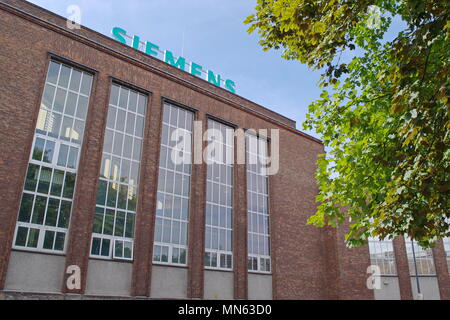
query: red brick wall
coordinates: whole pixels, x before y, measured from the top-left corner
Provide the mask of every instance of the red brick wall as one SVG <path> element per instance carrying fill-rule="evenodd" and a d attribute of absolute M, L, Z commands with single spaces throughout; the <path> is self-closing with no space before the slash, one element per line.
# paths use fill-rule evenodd
<path fill-rule="evenodd" d="M 339 271 L 337 288 L 339 293 L 339 298 L 344 300 L 365 299 L 363 300 L 374 299 L 374 291 L 367 288 L 367 280 L 371 274 L 367 274 L 367 269 L 371 264 L 368 246 L 350 249 L 346 247 L 344 240 L 344 235 L 348 230 L 348 224 L 338 228 L 337 233 L 337 258 Z"/>

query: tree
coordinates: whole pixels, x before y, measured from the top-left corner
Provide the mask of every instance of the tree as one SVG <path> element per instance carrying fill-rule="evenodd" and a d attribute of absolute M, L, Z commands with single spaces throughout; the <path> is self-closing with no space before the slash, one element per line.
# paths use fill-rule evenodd
<path fill-rule="evenodd" d="M 354 0 L 257 0 L 256 12 L 245 20 L 249 33 L 257 31 L 261 39 L 260 43 L 264 50 L 280 49 L 284 59 L 296 59 L 314 69 L 324 70 L 319 84 L 323 89 L 320 98 L 309 106 L 309 112 L 303 125 L 305 129 L 315 129 L 322 137 L 327 153 L 318 158 L 317 180 L 319 185 L 318 209 L 315 215 L 311 216 L 308 223 L 317 226 L 337 226 L 349 219 L 351 227 L 345 237 L 348 247 L 364 245 L 369 236 L 391 239 L 399 235 L 408 235 L 425 247 L 432 246 L 437 239 L 450 235 L 449 229 L 450 209 L 449 148 L 450 130 L 449 116 L 450 70 L 450 2 L 443 0 L 382 0 L 376 1 Z M 401 19 L 405 26 L 392 41 L 386 41 L 386 35 L 394 19 Z"/>

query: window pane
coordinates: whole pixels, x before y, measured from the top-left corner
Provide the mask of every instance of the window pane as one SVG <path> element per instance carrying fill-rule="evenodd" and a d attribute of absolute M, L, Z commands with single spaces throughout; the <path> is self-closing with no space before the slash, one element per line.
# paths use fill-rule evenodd
<path fill-rule="evenodd" d="M 46 217 L 45 225 L 50 226 L 56 226 L 57 222 L 59 207 L 60 201 L 57 199 L 50 198 L 48 202 L 47 212 Z"/>
<path fill-rule="evenodd" d="M 57 81 L 60 68 L 60 64 L 53 61 L 51 61 L 50 64 L 47 76 L 47 81 L 56 85 Z"/>
<path fill-rule="evenodd" d="M 83 122 L 79 120 L 75 120 L 74 123 L 74 125 L 72 133 L 72 142 L 80 145 L 83 139 L 84 133 L 84 122 Z"/>
<path fill-rule="evenodd" d="M 58 170 L 54 170 L 51 187 L 50 194 L 56 196 L 61 196 L 62 188 L 64 180 L 64 171 Z"/>
<path fill-rule="evenodd" d="M 127 200 L 128 194 L 128 187 L 125 185 L 120 185 L 119 188 L 118 201 L 117 205 L 119 207 L 117 208 L 126 209 Z"/>
<path fill-rule="evenodd" d="M 133 139 L 131 136 L 127 135 L 126 135 L 124 139 L 123 156 L 124 157 L 130 159 L 132 158 Z"/>
<path fill-rule="evenodd" d="M 123 242 L 121 241 L 115 241 L 115 256 L 120 258 L 121 257 L 123 256 Z"/>
<path fill-rule="evenodd" d="M 37 191 L 40 193 L 48 194 L 49 190 L 52 173 L 52 169 L 44 167 L 42 167 L 40 173 L 39 182 Z"/>
<path fill-rule="evenodd" d="M 117 192 L 118 184 L 116 183 L 109 183 L 108 189 L 107 206 L 114 207 L 116 207 L 117 199 Z"/>
<path fill-rule="evenodd" d="M 53 103 L 56 90 L 56 87 L 51 85 L 47 84 L 44 91 L 42 104 L 41 107 L 47 110 L 51 110 L 52 108 Z"/>
<path fill-rule="evenodd" d="M 108 239 L 102 239 L 101 254 L 103 256 L 109 256 L 110 248 L 110 240 Z"/>
<path fill-rule="evenodd" d="M 124 244 L 124 258 L 131 259 L 132 257 L 132 242 L 128 241 L 125 241 Z"/>
<path fill-rule="evenodd" d="M 63 64 L 60 73 L 58 84 L 60 86 L 68 88 L 69 80 L 71 73 L 71 68 L 68 67 L 64 65 Z"/>
<path fill-rule="evenodd" d="M 98 233 L 102 233 L 103 223 L 104 213 L 104 209 L 97 207 L 96 208 L 96 209 L 94 217 L 94 223 L 93 232 Z"/>
<path fill-rule="evenodd" d="M 28 232 L 28 228 L 22 227 L 18 227 L 15 245 L 18 246 L 25 246 L 26 244 L 27 236 Z"/>
<path fill-rule="evenodd" d="M 110 100 L 110 104 L 116 106 L 118 105 L 119 90 L 120 90 L 119 86 L 115 85 L 114 84 L 111 88 Z"/>
<path fill-rule="evenodd" d="M 69 151 L 69 147 L 67 145 L 61 144 L 60 147 L 58 159 L 58 163 L 57 161 L 58 166 L 62 166 L 65 167 L 67 163 L 67 159 Z"/>
<path fill-rule="evenodd" d="M 45 140 L 40 138 L 37 138 L 35 144 L 33 154 L 33 159 L 41 162 L 44 151 Z"/>
<path fill-rule="evenodd" d="M 134 228 L 135 214 L 133 213 L 127 213 L 126 225 L 125 236 L 125 237 L 132 238 L 133 238 Z"/>
<path fill-rule="evenodd" d="M 74 118 L 64 116 L 61 128 L 60 137 L 60 139 L 62 139 L 66 141 L 69 141 L 72 136 L 72 130 Z"/>
<path fill-rule="evenodd" d="M 96 203 L 100 205 L 105 205 L 106 200 L 107 188 L 107 182 L 103 180 L 100 180 L 99 182 L 97 195 L 97 199 Z"/>
<path fill-rule="evenodd" d="M 139 95 L 138 104 L 138 110 L 137 110 L 139 114 L 144 115 L 145 115 L 147 106 L 147 97 L 143 96 L 144 95 Z"/>
<path fill-rule="evenodd" d="M 59 216 L 58 227 L 63 228 L 68 228 L 70 216 L 71 208 L 71 202 L 62 200 L 61 203 L 61 207 Z"/>
<path fill-rule="evenodd" d="M 129 134 L 133 134 L 135 130 L 134 131 L 135 121 L 135 115 L 131 113 L 128 113 L 127 118 L 126 124 L 126 128 L 125 132 Z"/>
<path fill-rule="evenodd" d="M 129 90 L 126 90 L 128 89 L 122 87 L 120 90 L 119 107 L 125 109 L 127 109 L 128 98 L 129 94 Z"/>
<path fill-rule="evenodd" d="M 33 204 L 34 196 L 30 194 L 24 193 L 22 197 L 22 199 L 19 212 L 19 216 L 18 220 L 22 222 L 29 222 L 30 220 L 32 209 Z"/>
<path fill-rule="evenodd" d="M 136 120 L 135 135 L 139 137 L 143 137 L 144 133 L 144 117 L 138 116 Z"/>
<path fill-rule="evenodd" d="M 124 233 L 125 217 L 125 213 L 121 211 L 117 211 L 116 215 L 115 226 L 115 230 L 114 235 L 117 236 L 123 237 Z"/>
<path fill-rule="evenodd" d="M 67 96 L 65 114 L 73 116 L 75 115 L 75 112 L 77 104 L 77 99 L 78 95 L 74 93 L 70 92 L 69 92 Z"/>
<path fill-rule="evenodd" d="M 53 249 L 53 245 L 55 237 L 55 232 L 53 231 L 46 231 L 45 233 L 44 242 L 44 246 L 43 244 L 44 249 Z"/>
<path fill-rule="evenodd" d="M 93 78 L 92 76 L 85 73 L 83 73 L 82 81 L 81 85 L 80 92 L 85 95 L 89 95 L 91 88 Z"/>
<path fill-rule="evenodd" d="M 111 153 L 113 140 L 113 132 L 109 130 L 106 130 L 105 135 L 104 147 L 103 152 Z"/>
<path fill-rule="evenodd" d="M 27 243 L 27 247 L 34 248 L 36 248 L 38 244 L 38 242 L 40 231 L 39 229 L 29 229 L 29 231 Z"/>
<path fill-rule="evenodd" d="M 53 158 L 53 154 L 55 146 L 55 143 L 52 141 L 47 140 L 45 145 L 45 149 L 42 162 L 43 161 L 49 163 L 51 163 Z"/>
<path fill-rule="evenodd" d="M 72 199 L 74 191 L 76 175 L 71 173 L 67 172 L 65 178 L 64 188 L 63 197 Z"/>
<path fill-rule="evenodd" d="M 126 111 L 121 109 L 118 109 L 117 112 L 117 120 L 115 129 L 122 132 L 124 131 L 125 125 Z"/>
<path fill-rule="evenodd" d="M 41 167 L 37 166 L 39 165 L 29 164 L 27 172 L 27 175 L 25 185 L 25 190 L 34 191 L 36 190 L 37 182 L 38 181 L 39 169 Z"/>
<path fill-rule="evenodd" d="M 81 79 L 82 74 L 81 72 L 77 70 L 73 70 L 69 88 L 74 91 L 78 92 L 79 90 Z"/>
<path fill-rule="evenodd" d="M 55 244 L 54 249 L 59 251 L 63 251 L 64 249 L 65 237 L 65 233 L 57 232 L 56 235 Z"/>
<path fill-rule="evenodd" d="M 113 152 L 115 155 L 120 156 L 122 155 L 122 149 L 123 145 L 124 135 L 116 132 L 114 136 L 114 139 Z"/>
<path fill-rule="evenodd" d="M 164 262 L 168 262 L 168 252 L 169 247 L 162 247 L 161 250 L 161 261 Z"/>
<path fill-rule="evenodd" d="M 59 88 L 56 91 L 55 101 L 53 106 L 53 110 L 59 112 L 59 113 L 63 113 L 64 110 L 67 93 L 67 90 L 66 90 Z"/>
<path fill-rule="evenodd" d="M 100 253 L 101 239 L 94 237 L 92 241 L 92 243 L 91 254 L 95 255 L 99 255 Z"/>
<path fill-rule="evenodd" d="M 107 209 L 106 212 L 105 216 L 105 220 L 103 234 L 108 235 L 112 235 L 113 233 L 114 222 L 114 218 L 115 214 L 113 210 L 111 210 Z"/>
<path fill-rule="evenodd" d="M 130 92 L 129 98 L 128 109 L 133 112 L 136 112 L 137 108 L 138 93 L 137 95 L 137 93 L 132 91 L 133 92 Z"/>

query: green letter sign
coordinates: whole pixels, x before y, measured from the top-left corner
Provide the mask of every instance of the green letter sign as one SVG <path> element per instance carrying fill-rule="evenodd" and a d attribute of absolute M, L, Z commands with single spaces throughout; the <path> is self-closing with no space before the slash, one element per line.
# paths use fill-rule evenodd
<path fill-rule="evenodd" d="M 136 35 L 132 37 L 127 35 L 126 30 L 115 26 L 112 30 L 113 38 L 123 44 L 127 45 L 127 37 L 131 39 L 131 47 L 135 49 L 144 51 L 147 55 L 156 56 L 161 52 L 159 46 L 148 41 L 144 45 L 141 50 L 141 44 L 145 43 L 140 41 L 140 37 Z M 215 85 L 221 87 L 222 83 L 221 74 L 216 74 L 211 70 L 205 71 L 202 66 L 194 62 L 187 64 L 190 65 L 189 73 L 195 76 L 202 77 L 202 73 L 206 75 L 206 81 Z M 163 61 L 184 71 L 186 66 L 186 62 L 185 58 L 180 56 L 176 59 L 171 51 L 165 49 Z M 229 79 L 224 81 L 224 88 L 233 93 L 236 92 L 235 88 L 236 86 L 234 81 Z"/>

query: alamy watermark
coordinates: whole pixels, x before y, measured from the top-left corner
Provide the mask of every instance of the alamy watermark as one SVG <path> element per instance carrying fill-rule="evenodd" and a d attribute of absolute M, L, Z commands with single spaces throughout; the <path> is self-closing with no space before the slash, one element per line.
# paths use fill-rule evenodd
<path fill-rule="evenodd" d="M 366 281 L 367 287 L 370 291 L 375 289 L 377 290 L 381 289 L 381 270 L 379 266 L 377 265 L 370 265 L 367 269 L 367 273 L 371 274 Z"/>
<path fill-rule="evenodd" d="M 208 129 L 203 133 L 203 121 L 194 121 L 193 140 L 190 133 L 183 129 L 176 129 L 169 135 L 170 142 L 174 145 L 170 154 L 170 160 L 174 165 L 189 164 L 193 163 L 198 165 L 204 163 L 208 164 L 219 163 L 231 165 L 238 164 L 254 165 L 261 175 L 274 175 L 278 173 L 280 161 L 279 152 L 279 129 L 262 129 L 258 130 L 228 129 L 224 130 Z M 233 152 L 228 152 L 224 145 L 229 146 L 234 146 Z M 270 143 L 268 138 L 270 132 Z M 206 147 L 204 142 L 207 142 Z"/>
<path fill-rule="evenodd" d="M 67 8 L 66 13 L 69 14 L 69 15 L 66 22 L 67 28 L 73 30 L 77 29 L 81 29 L 81 22 L 82 16 L 81 9 L 79 6 L 75 5 L 69 5 Z"/>
<path fill-rule="evenodd" d="M 68 290 L 80 290 L 81 288 L 81 270 L 79 266 L 75 265 L 71 265 L 67 267 L 66 272 L 68 275 L 66 283 L 66 286 Z"/>

